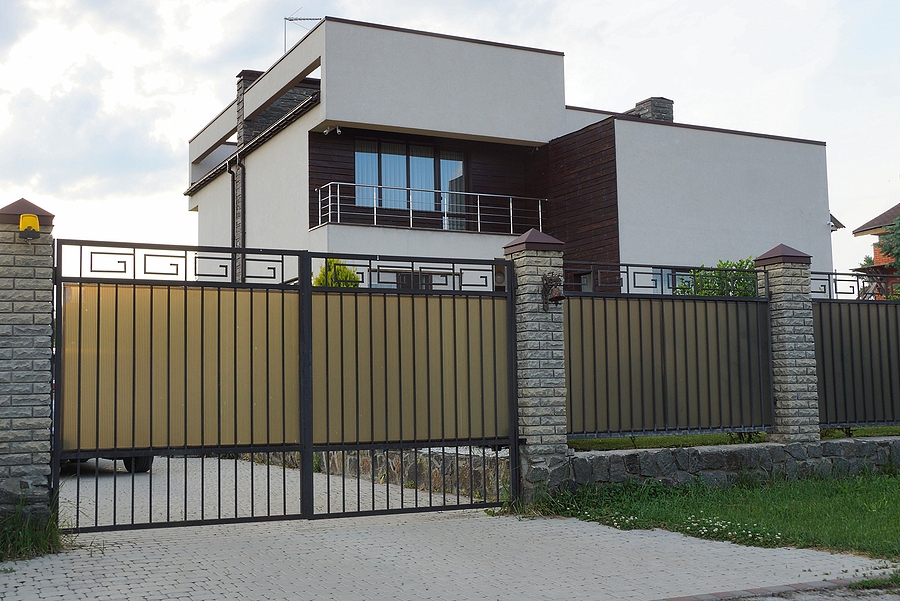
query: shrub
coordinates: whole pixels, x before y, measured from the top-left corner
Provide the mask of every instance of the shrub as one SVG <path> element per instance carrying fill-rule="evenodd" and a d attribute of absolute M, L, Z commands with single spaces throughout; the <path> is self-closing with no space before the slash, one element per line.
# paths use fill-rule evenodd
<path fill-rule="evenodd" d="M 715 268 L 706 268 L 702 264 L 699 269 L 692 270 L 687 274 L 676 275 L 677 281 L 674 294 L 681 295 L 708 296 L 757 297 L 757 280 L 754 259 L 751 257 L 736 261 L 720 260 Z"/>
<path fill-rule="evenodd" d="M 337 259 L 326 259 L 319 272 L 313 280 L 313 286 L 326 287 L 347 287 L 354 288 L 359 287 L 360 279 L 358 275 L 341 261 Z"/>

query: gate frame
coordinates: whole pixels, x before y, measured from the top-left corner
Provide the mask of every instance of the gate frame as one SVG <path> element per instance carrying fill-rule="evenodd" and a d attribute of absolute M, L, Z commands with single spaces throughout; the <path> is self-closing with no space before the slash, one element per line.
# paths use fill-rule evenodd
<path fill-rule="evenodd" d="M 89 284 L 118 284 L 208 288 L 214 286 L 238 289 L 284 289 L 285 278 L 273 288 L 264 284 L 236 280 L 243 277 L 236 268 L 252 256 L 280 257 L 283 264 L 288 257 L 296 258 L 298 271 L 296 285 L 299 295 L 299 329 L 300 493 L 300 513 L 293 514 L 169 521 L 142 523 L 125 523 L 103 526 L 77 526 L 69 530 L 81 532 L 274 520 L 327 518 L 348 515 L 367 515 L 501 506 L 501 501 L 471 505 L 451 505 L 404 507 L 342 513 L 314 513 L 313 369 L 312 259 L 325 257 L 440 264 L 445 263 L 492 265 L 505 267 L 508 280 L 504 296 L 506 303 L 506 348 L 509 439 L 510 503 L 519 499 L 519 448 L 516 361 L 515 280 L 512 262 L 500 260 L 457 259 L 371 255 L 353 255 L 296 250 L 150 244 L 68 239 L 57 239 L 53 247 L 54 331 L 52 368 L 54 384 L 52 392 L 51 487 L 54 509 L 58 511 L 62 454 L 63 411 L 65 336 L 62 310 L 66 283 Z M 122 278 L 84 276 L 85 252 L 129 250 L 131 277 L 126 277 L 130 267 L 120 260 Z M 165 251 L 176 253 L 170 258 L 183 260 L 184 275 L 172 274 L 163 274 L 173 279 L 140 278 L 138 260 L 148 251 Z M 230 275 L 214 280 L 200 278 L 189 270 L 190 262 L 203 253 L 214 253 L 217 259 L 230 260 Z M 64 248 L 77 248 L 79 255 L 78 275 L 65 275 Z M 173 450 L 180 454 L 203 454 L 204 447 L 180 447 L 171 449 L 136 451 L 137 455 L 168 455 Z M 235 442 L 234 449 L 249 452 L 294 452 L 298 444 L 264 448 L 253 444 L 244 450 Z M 124 450 L 105 451 L 80 449 L 73 454 L 95 457 L 122 457 L 130 454 Z M 414 440 L 416 448 L 429 446 L 432 440 Z M 214 451 L 225 449 L 220 445 L 208 449 Z"/>

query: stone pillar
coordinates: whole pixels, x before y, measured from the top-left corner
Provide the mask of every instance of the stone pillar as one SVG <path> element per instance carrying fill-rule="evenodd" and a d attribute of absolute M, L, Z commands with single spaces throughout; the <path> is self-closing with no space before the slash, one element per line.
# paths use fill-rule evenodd
<path fill-rule="evenodd" d="M 544 275 L 562 275 L 564 243 L 533 229 L 504 247 L 506 259 L 513 261 L 515 276 L 515 299 L 518 417 L 520 444 L 521 492 L 523 501 L 532 502 L 543 493 L 554 489 L 570 477 L 567 460 L 566 378 L 564 354 L 563 308 L 561 304 L 544 303 Z"/>
<path fill-rule="evenodd" d="M 785 443 L 819 441 L 819 420 L 813 315 L 810 288 L 810 256 L 785 245 L 780 245 L 756 258 L 756 267 L 764 270 L 768 277 L 768 288 L 773 372 L 772 376 L 775 401 L 775 427 L 773 442 Z"/>
<path fill-rule="evenodd" d="M 51 389 L 53 268 L 52 215 L 24 199 L 0 209 L 0 515 L 13 511 L 20 502 L 24 501 L 28 513 L 43 519 L 50 515 L 51 435 Z M 19 218 L 20 214 L 36 214 L 39 219 L 41 236 L 35 240 L 19 237 Z"/>

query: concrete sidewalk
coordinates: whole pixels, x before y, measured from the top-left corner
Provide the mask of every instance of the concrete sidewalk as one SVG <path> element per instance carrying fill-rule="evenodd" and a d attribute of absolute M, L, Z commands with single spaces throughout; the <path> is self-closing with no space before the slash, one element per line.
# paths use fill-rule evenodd
<path fill-rule="evenodd" d="M 39 599 L 248 600 L 338 599 L 342 601 L 396 599 L 462 600 L 583 599 L 662 599 L 860 576 L 875 572 L 885 564 L 857 557 L 808 550 L 752 548 L 695 539 L 664 531 L 624 531 L 571 519 L 523 519 L 487 516 L 482 511 L 454 511 L 442 513 L 174 528 L 80 535 L 76 548 L 57 555 L 28 561 L 0 564 L 0 598 L 10 601 Z"/>

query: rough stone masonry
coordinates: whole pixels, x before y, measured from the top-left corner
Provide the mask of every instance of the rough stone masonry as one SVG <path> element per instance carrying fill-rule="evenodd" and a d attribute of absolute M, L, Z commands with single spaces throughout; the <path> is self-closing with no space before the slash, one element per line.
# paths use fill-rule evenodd
<path fill-rule="evenodd" d="M 15 510 L 16 506 L 24 501 L 27 512 L 40 517 L 49 516 L 50 503 L 49 490 L 51 440 L 51 395 L 53 262 L 52 225 L 53 216 L 24 199 L 0 209 L 0 515 Z M 26 239 L 19 236 L 19 216 L 23 213 L 39 215 L 41 235 L 38 239 Z"/>

